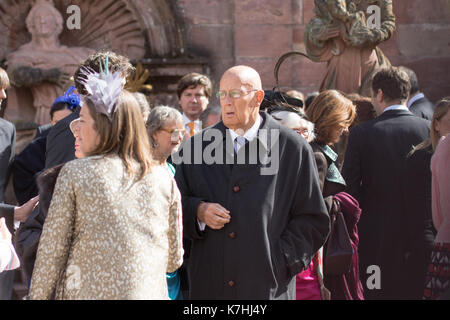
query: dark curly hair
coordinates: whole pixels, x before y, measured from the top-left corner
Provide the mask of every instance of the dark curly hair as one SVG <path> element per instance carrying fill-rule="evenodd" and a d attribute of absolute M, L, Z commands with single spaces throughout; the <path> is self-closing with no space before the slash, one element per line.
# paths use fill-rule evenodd
<path fill-rule="evenodd" d="M 79 66 L 75 72 L 74 77 L 75 86 L 79 94 L 86 95 L 87 93 L 82 83 L 81 84 L 78 80 L 80 76 L 80 69 L 83 67 L 88 67 L 92 68 L 95 72 L 100 72 L 100 61 L 104 67 L 106 61 L 106 57 L 108 57 L 108 61 L 109 71 L 114 72 L 118 71 L 122 72 L 123 76 L 127 77 L 133 73 L 135 69 L 127 57 L 120 55 L 110 51 L 100 51 L 91 55 L 82 63 Z"/>

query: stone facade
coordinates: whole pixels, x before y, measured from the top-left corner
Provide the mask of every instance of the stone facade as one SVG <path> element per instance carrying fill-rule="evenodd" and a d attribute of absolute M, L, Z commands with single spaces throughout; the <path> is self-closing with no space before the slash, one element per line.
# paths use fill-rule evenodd
<path fill-rule="evenodd" d="M 314 0 L 181 0 L 173 2 L 184 22 L 183 31 L 188 52 L 209 58 L 212 79 L 217 84 L 223 71 L 234 64 L 247 64 L 257 69 L 261 74 L 264 87 L 270 90 L 275 84 L 274 67 L 280 55 L 293 50 L 304 50 L 303 38 L 305 26 L 313 16 Z M 416 71 L 423 91 L 433 101 L 450 94 L 450 0 L 392 0 L 397 21 L 397 28 L 392 38 L 380 47 L 394 65 L 404 65 Z M 317 90 L 325 72 L 325 64 L 312 62 L 300 57 L 292 57 L 285 61 L 279 71 L 279 84 L 282 89 L 296 89 L 306 93 Z"/>

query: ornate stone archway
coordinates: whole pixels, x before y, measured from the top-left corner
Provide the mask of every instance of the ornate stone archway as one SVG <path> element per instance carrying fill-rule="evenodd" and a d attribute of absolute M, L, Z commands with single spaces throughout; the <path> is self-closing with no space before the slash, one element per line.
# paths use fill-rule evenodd
<path fill-rule="evenodd" d="M 203 59 L 194 59 L 186 58 L 185 47 L 180 20 L 177 19 L 173 1 L 156 0 L 53 0 L 54 7 L 63 15 L 64 27 L 59 37 L 60 44 L 69 47 L 84 47 L 94 50 L 107 49 L 128 56 L 133 63 L 142 62 L 150 71 L 151 76 L 149 82 L 159 82 L 151 94 L 159 103 L 175 100 L 172 98 L 166 99 L 164 95 L 173 91 L 174 84 L 184 73 L 192 71 L 205 72 L 207 62 Z M 27 29 L 25 21 L 35 0 L 0 0 L 0 62 L 0 66 L 5 66 L 6 57 L 31 40 L 31 35 Z M 26 89 L 20 88 L 20 102 L 12 94 L 6 108 L 5 118 L 15 123 L 18 128 L 32 126 L 34 110 L 32 104 L 32 99 Z M 81 18 L 80 29 L 69 30 L 66 23 L 72 12 L 67 13 L 67 8 L 73 4 L 80 8 Z"/>
<path fill-rule="evenodd" d="M 127 55 L 134 60 L 152 57 L 174 57 L 184 54 L 184 45 L 179 24 L 171 7 L 170 1 L 149 0 L 54 0 L 54 6 L 62 15 L 65 20 L 71 15 L 67 13 L 67 8 L 71 5 L 77 5 L 81 11 L 81 28 L 70 30 L 65 25 L 60 37 L 61 45 L 74 46 L 88 47 L 94 49 L 101 49 L 105 48 Z M 33 4 L 34 0 L 0 0 L 0 27 L 2 31 L 0 35 L 0 61 L 4 60 L 7 54 L 12 52 L 25 43 L 31 40 L 31 36 L 27 30 L 25 20 Z"/>

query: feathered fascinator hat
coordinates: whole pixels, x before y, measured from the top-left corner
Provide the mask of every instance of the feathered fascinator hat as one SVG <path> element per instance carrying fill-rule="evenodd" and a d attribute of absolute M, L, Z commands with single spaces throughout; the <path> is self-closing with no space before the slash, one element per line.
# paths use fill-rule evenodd
<path fill-rule="evenodd" d="M 122 92 L 123 88 L 124 79 L 120 71 L 114 72 L 108 72 L 108 57 L 106 57 L 106 61 L 103 69 L 101 61 L 100 62 L 100 73 L 98 73 L 90 67 L 84 67 L 80 68 L 80 75 L 83 76 L 78 78 L 78 81 L 83 84 L 88 94 L 85 98 L 90 100 L 94 105 L 97 111 L 98 112 L 104 114 L 111 120 L 113 115 L 117 110 L 117 101 Z"/>
<path fill-rule="evenodd" d="M 73 86 L 72 86 L 63 94 L 65 95 L 56 98 L 51 108 L 53 108 L 56 104 L 61 103 L 65 103 L 68 105 L 68 109 L 72 111 L 73 112 L 80 104 L 81 106 L 81 98 L 79 94 L 73 92 L 77 89 Z"/>

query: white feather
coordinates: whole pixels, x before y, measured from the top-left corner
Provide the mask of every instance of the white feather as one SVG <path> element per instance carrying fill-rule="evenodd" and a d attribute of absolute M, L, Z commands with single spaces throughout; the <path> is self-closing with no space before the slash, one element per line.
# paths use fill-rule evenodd
<path fill-rule="evenodd" d="M 83 77 L 77 78 L 84 86 L 89 95 L 89 99 L 93 102 L 97 110 L 101 113 L 105 114 L 110 118 L 117 108 L 116 103 L 123 89 L 123 78 L 120 72 L 110 72 L 107 74 L 100 74 L 88 67 L 81 67 L 80 72 Z"/>

